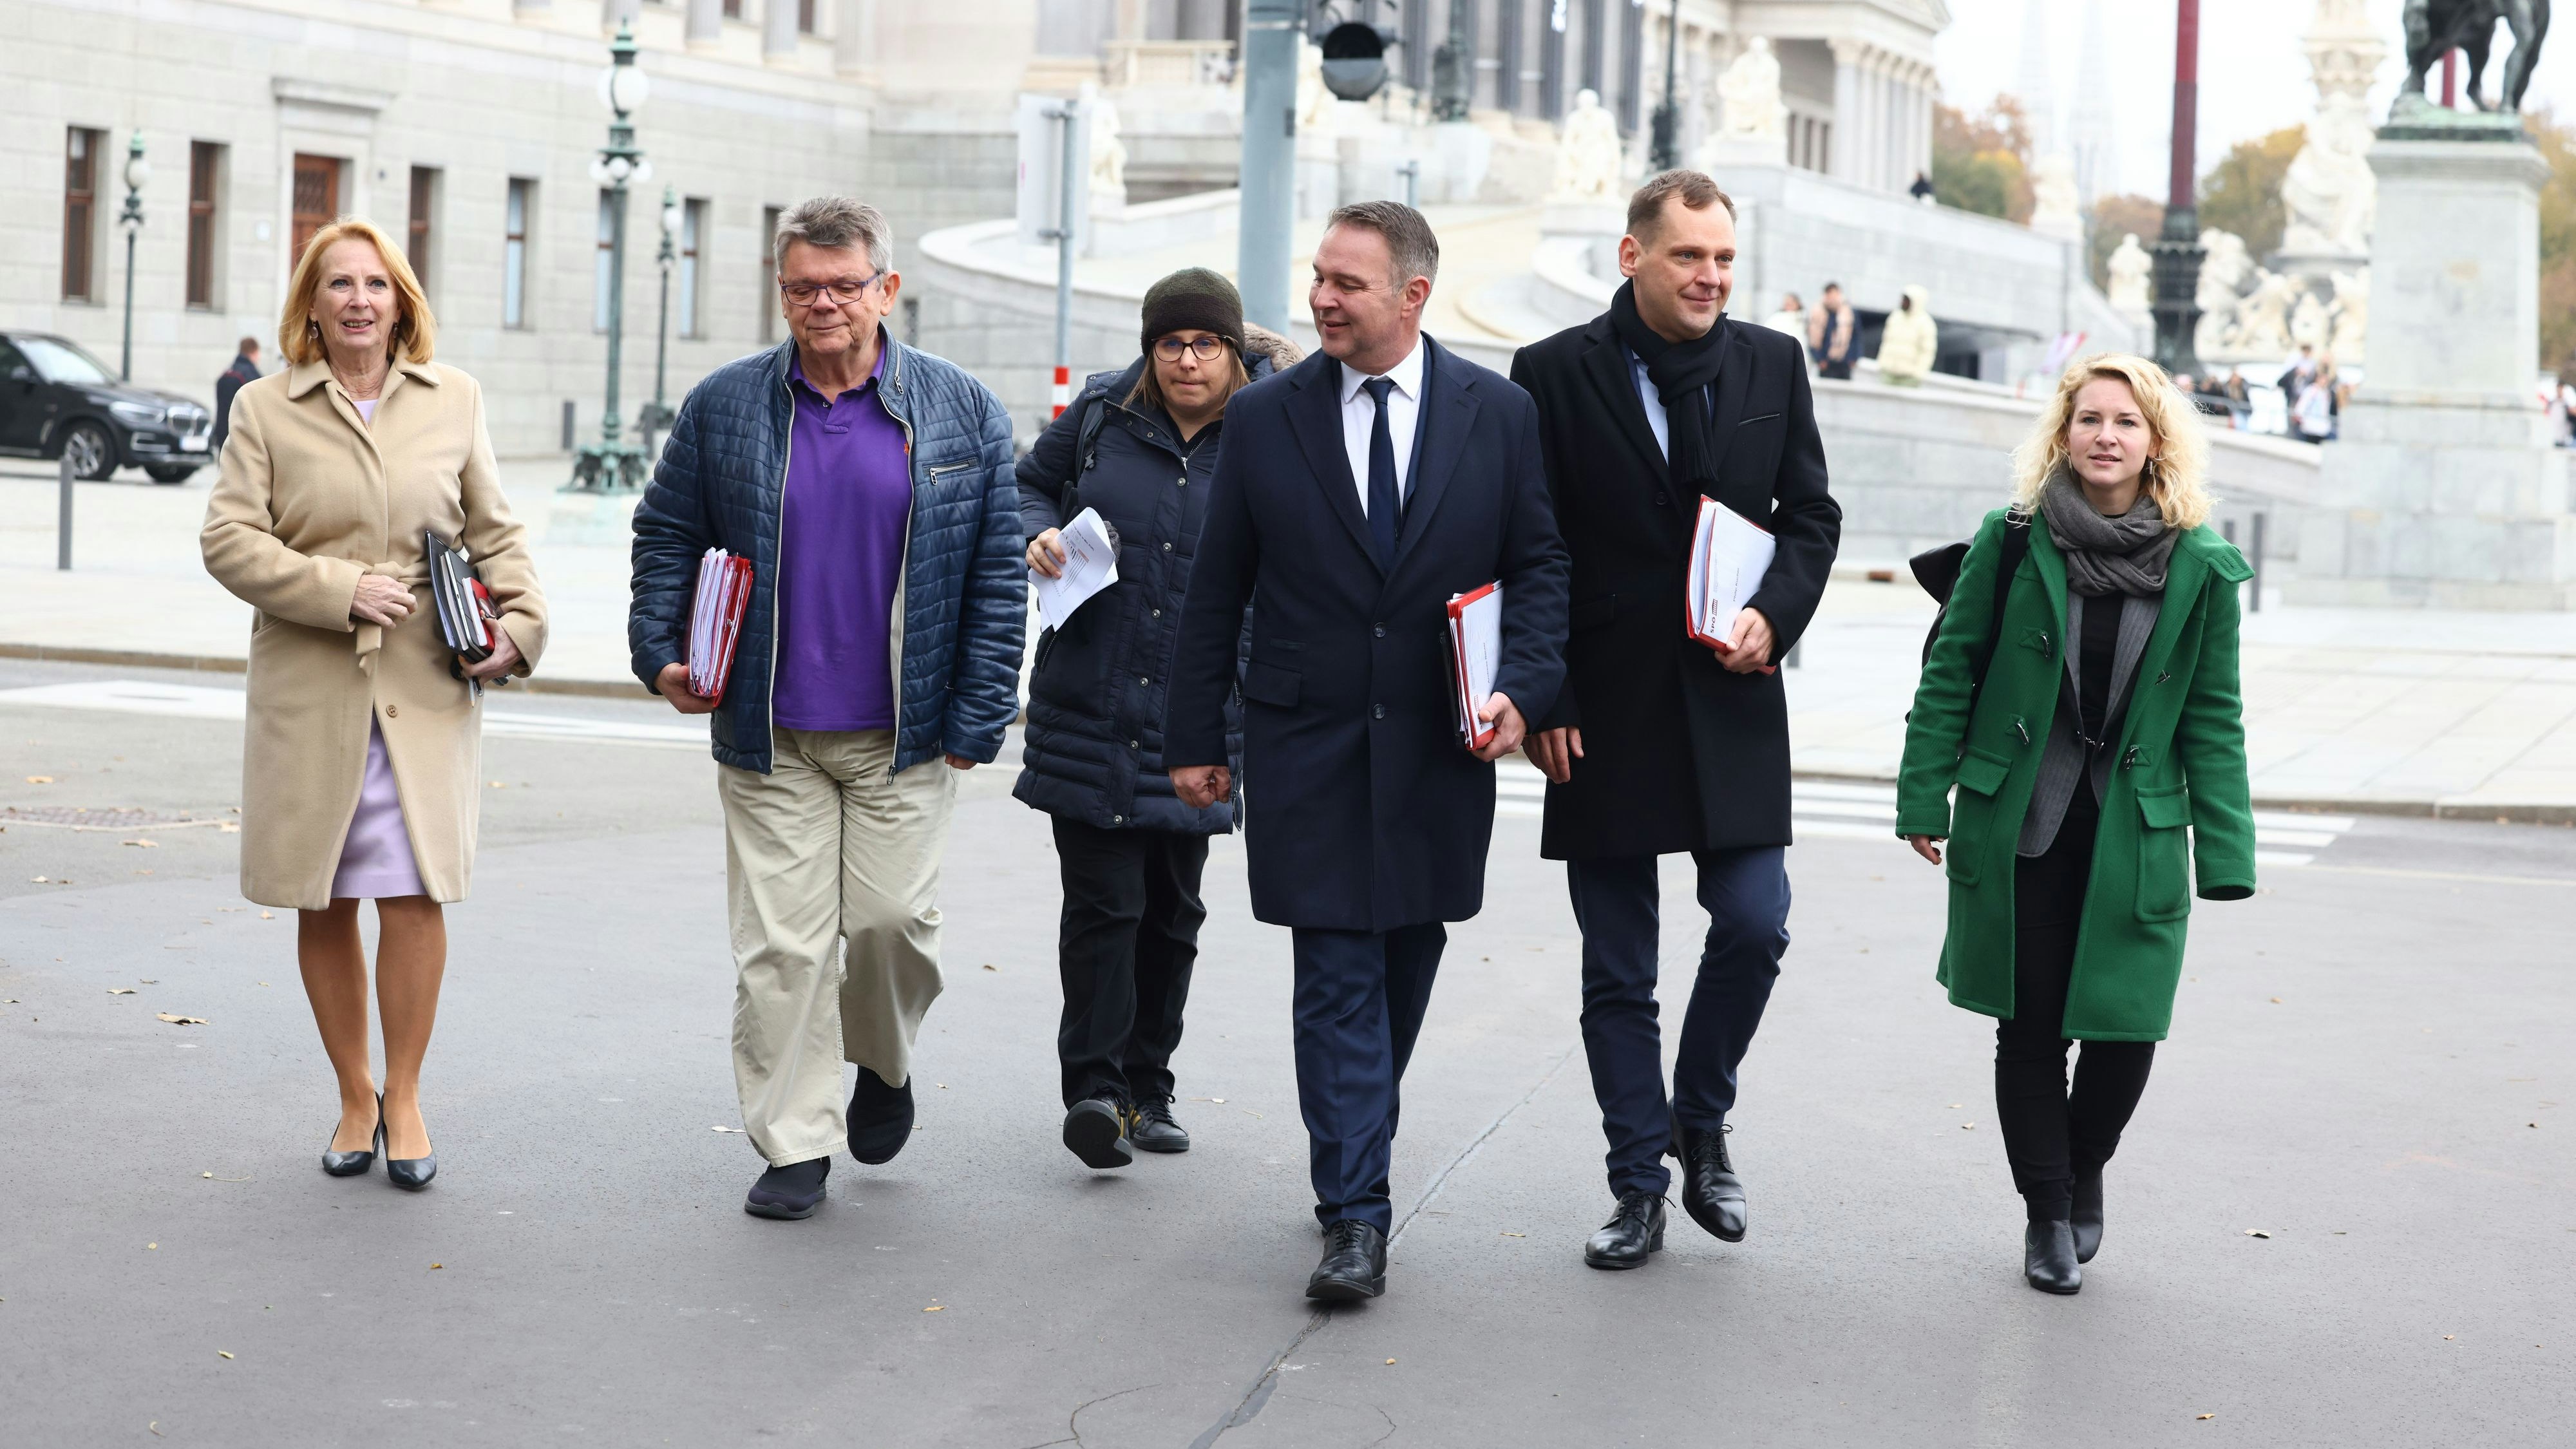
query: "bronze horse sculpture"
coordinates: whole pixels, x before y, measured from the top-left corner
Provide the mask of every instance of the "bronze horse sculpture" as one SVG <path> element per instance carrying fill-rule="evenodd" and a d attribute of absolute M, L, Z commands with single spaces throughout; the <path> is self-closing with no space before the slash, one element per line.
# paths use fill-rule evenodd
<path fill-rule="evenodd" d="M 2502 20 L 2515 40 L 2503 67 L 2501 109 L 2518 113 L 2549 24 L 2551 0 L 2407 0 L 2403 14 L 2409 70 L 2400 94 L 2424 95 L 2427 71 L 2452 49 L 2466 50 L 2469 61 L 2468 97 L 2479 110 L 2496 110 L 2482 95 L 2482 76 L 2496 24 Z"/>

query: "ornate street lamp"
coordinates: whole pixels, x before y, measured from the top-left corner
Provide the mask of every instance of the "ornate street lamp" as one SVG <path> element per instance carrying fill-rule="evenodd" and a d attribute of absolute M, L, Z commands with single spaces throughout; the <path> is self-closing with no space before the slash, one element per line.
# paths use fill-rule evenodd
<path fill-rule="evenodd" d="M 138 127 L 131 136 L 123 176 L 127 191 L 119 223 L 124 228 L 127 240 L 123 340 L 120 367 L 120 381 L 131 381 L 134 284 L 134 271 L 137 235 L 145 220 L 139 194 L 150 174 L 141 132 Z"/>
<path fill-rule="evenodd" d="M 571 489 L 588 491 L 614 491 L 640 487 L 647 467 L 643 450 L 623 439 L 619 408 L 623 310 L 623 267 L 629 185 L 649 181 L 652 167 L 635 143 L 631 117 L 642 108 L 650 88 L 646 73 L 636 67 L 631 22 L 622 21 L 611 46 L 612 64 L 600 77 L 600 97 L 612 114 L 608 142 L 590 168 L 593 179 L 608 188 L 610 200 L 609 274 L 607 281 L 607 355 L 605 401 L 599 442 L 578 448 Z"/>
<path fill-rule="evenodd" d="M 2203 257 L 2196 211 L 2195 158 L 2199 0 L 2178 0 L 2168 204 L 2159 240 L 2154 245 L 2154 281 L 2155 359 L 2170 375 L 2198 375 L 2202 368 L 2195 351 L 2194 334 L 2200 313 L 2195 300 Z"/>
<path fill-rule="evenodd" d="M 666 185 L 659 215 L 660 242 L 657 257 L 660 280 L 660 302 L 656 352 L 655 385 L 652 401 L 639 411 L 638 427 L 648 461 L 653 451 L 655 435 L 670 424 L 673 415 L 665 402 L 666 368 L 669 331 L 671 277 L 676 260 L 675 241 L 684 223 L 684 212 L 673 187 Z"/>
<path fill-rule="evenodd" d="M 1666 67 L 1662 97 L 1652 116 L 1652 166 L 1659 172 L 1680 167 L 1679 136 L 1680 117 L 1676 93 L 1676 63 L 1681 33 L 1679 23 L 1680 0 L 1672 0 L 1665 50 Z"/>
<path fill-rule="evenodd" d="M 1434 118 L 1440 122 L 1456 122 L 1468 120 L 1472 104 L 1473 76 L 1472 44 L 1468 32 L 1468 0 L 1449 0 L 1447 36 L 1434 53 Z"/>

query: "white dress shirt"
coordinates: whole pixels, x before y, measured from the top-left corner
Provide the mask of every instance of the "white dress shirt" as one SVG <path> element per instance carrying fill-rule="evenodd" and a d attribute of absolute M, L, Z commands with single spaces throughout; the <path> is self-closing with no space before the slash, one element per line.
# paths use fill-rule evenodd
<path fill-rule="evenodd" d="M 1634 380 L 1648 423 L 1662 454 L 1669 460 L 1670 449 L 1668 412 L 1660 397 L 1659 390 L 1650 378 L 1648 364 L 1631 350 L 1629 356 Z"/>
<path fill-rule="evenodd" d="M 1386 408 L 1394 457 L 1398 498 L 1408 496 L 1425 360 L 1419 337 L 1411 351 L 1383 376 L 1393 381 Z M 1342 424 L 1349 463 L 1364 517 L 1368 504 L 1370 442 L 1377 406 L 1362 385 L 1373 378 L 1346 365 L 1340 367 Z"/>

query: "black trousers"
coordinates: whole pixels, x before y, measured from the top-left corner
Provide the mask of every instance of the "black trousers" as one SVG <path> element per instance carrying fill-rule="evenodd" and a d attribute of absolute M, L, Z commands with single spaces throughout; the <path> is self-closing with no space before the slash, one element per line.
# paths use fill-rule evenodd
<path fill-rule="evenodd" d="M 2016 861 L 2014 1017 L 1998 1022 L 1995 1079 L 1998 1119 L 2015 1184 L 2033 1222 L 2067 1217 L 2074 1178 L 2098 1171 L 2111 1158 L 2145 1088 L 2156 1044 L 2149 1042 L 2086 1041 L 2080 1052 L 2069 1089 L 2063 1020 L 2100 817 L 2089 787 L 2081 784 L 2049 851 Z"/>
<path fill-rule="evenodd" d="M 1658 860 L 1653 855 L 1569 860 L 1569 889 L 1582 940 L 1582 1036 L 1608 1146 L 1605 1163 L 1612 1194 L 1668 1192 L 1671 1173 L 1662 1160 L 1682 1128 L 1717 1130 L 1736 1103 L 1738 1070 L 1760 1023 L 1786 949 L 1790 891 L 1782 847 L 1691 852 L 1697 871 L 1697 897 L 1710 919 L 1683 1019 L 1669 1102 L 1666 1093 L 1656 988 L 1660 955 Z"/>
<path fill-rule="evenodd" d="M 1320 1224 L 1352 1218 L 1392 1234 L 1390 1162 L 1400 1114 L 1400 1085 L 1422 1024 L 1446 940 L 1445 926 L 1435 921 L 1373 932 L 1297 928 L 1292 931 L 1294 1050 L 1302 1118 L 1310 1136 L 1310 1172 Z"/>
<path fill-rule="evenodd" d="M 1205 911 L 1199 888 L 1210 845 L 1206 836 L 1147 830 L 1104 830 L 1060 816 L 1052 817 L 1062 882 L 1059 954 L 1064 1003 L 1058 1036 L 1065 1105 L 1098 1095 L 1126 1102 L 1172 1096 L 1174 1080 L 1168 1065 L 1182 1037 L 1183 1013 Z"/>

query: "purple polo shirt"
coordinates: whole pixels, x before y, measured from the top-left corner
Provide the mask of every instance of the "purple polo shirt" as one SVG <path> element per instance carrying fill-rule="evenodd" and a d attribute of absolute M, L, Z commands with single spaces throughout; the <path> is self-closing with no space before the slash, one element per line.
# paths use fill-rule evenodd
<path fill-rule="evenodd" d="M 791 362 L 790 382 L 795 408 L 780 525 L 777 665 L 773 695 L 773 720 L 780 727 L 820 731 L 888 730 L 896 726 L 890 627 L 908 528 L 912 491 L 905 435 L 877 397 L 886 358 L 882 347 L 870 379 L 829 403 L 805 381 L 800 359 Z"/>

